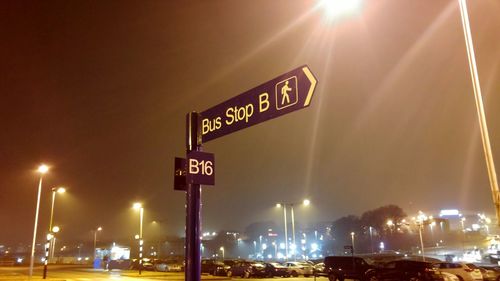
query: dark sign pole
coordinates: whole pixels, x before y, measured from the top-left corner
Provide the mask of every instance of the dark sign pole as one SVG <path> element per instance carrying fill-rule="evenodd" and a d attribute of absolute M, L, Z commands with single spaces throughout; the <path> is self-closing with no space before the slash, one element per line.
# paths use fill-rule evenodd
<path fill-rule="evenodd" d="M 186 243 L 185 267 L 186 265 L 185 278 L 186 281 L 201 281 L 201 242 L 200 238 L 201 232 L 201 185 L 199 184 L 187 183 L 186 198 Z M 199 113 L 195 112 L 187 113 L 186 124 L 187 135 L 186 138 L 186 144 L 187 154 L 193 151 L 201 151 L 201 145 L 202 147 L 200 124 L 201 119 Z"/>
<path fill-rule="evenodd" d="M 304 65 L 286 73 L 222 103 L 200 113 L 194 112 L 188 113 L 186 120 L 186 139 L 187 159 L 181 158 L 175 158 L 174 189 L 186 191 L 186 220 L 185 281 L 201 281 L 201 185 L 213 185 L 215 180 L 215 163 L 213 153 L 202 153 L 202 143 L 231 133 L 309 106 L 317 83 L 316 79 L 308 67 Z"/>

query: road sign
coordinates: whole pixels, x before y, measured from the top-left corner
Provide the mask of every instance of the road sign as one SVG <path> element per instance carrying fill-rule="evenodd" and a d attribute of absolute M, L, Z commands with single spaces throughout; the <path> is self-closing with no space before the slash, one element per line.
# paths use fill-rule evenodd
<path fill-rule="evenodd" d="M 291 71 L 281 75 L 269 81 L 228 100 L 201 113 L 202 139 L 203 143 L 228 134 L 306 107 L 310 105 L 317 81 L 308 67 L 304 65 Z"/>
<path fill-rule="evenodd" d="M 174 164 L 174 190 L 181 190 L 186 191 L 186 187 L 187 183 L 186 178 L 186 159 L 184 158 L 175 157 Z"/>
<path fill-rule="evenodd" d="M 188 184 L 215 185 L 215 165 L 214 154 L 210 153 L 203 152 L 197 151 L 192 151 L 187 154 L 187 170 L 186 179 Z"/>

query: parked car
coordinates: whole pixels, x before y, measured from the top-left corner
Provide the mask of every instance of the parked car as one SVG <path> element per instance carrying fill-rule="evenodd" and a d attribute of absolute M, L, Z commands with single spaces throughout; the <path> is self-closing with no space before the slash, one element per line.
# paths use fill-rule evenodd
<path fill-rule="evenodd" d="M 459 262 L 454 263 L 446 262 L 442 262 L 434 264 L 439 268 L 440 271 L 447 272 L 454 274 L 458 277 L 460 281 L 482 281 L 483 277 L 479 269 L 472 268 L 465 263 Z"/>
<path fill-rule="evenodd" d="M 290 277 L 290 273 L 287 267 L 281 264 L 276 262 L 271 262 L 273 263 L 266 263 L 264 264 L 265 266 L 266 277 L 276 277 L 274 276 L 283 277 Z"/>
<path fill-rule="evenodd" d="M 416 260 L 402 259 L 388 262 L 370 271 L 366 275 L 368 280 L 372 281 L 379 280 L 426 281 L 444 281 L 444 278 L 441 273 L 432 263 Z"/>
<path fill-rule="evenodd" d="M 325 263 L 323 262 L 319 262 L 313 266 L 314 274 L 316 276 L 326 276 L 328 275 L 326 271 L 325 270 Z"/>
<path fill-rule="evenodd" d="M 444 281 L 460 281 L 460 279 L 455 275 L 447 272 L 441 271 L 441 273 L 444 279 Z"/>
<path fill-rule="evenodd" d="M 144 258 L 142 261 L 142 268 L 140 265 L 140 263 L 139 259 L 133 259 L 130 265 L 129 269 L 138 270 L 141 268 L 142 269 L 142 270 L 153 271 L 155 270 L 154 265 L 152 260 L 148 258 Z"/>
<path fill-rule="evenodd" d="M 304 262 L 288 262 L 285 264 L 289 271 L 291 276 L 296 277 L 302 274 L 305 278 L 306 277 L 312 276 L 314 272 L 313 267 L 310 263 Z"/>
<path fill-rule="evenodd" d="M 128 269 L 131 267 L 132 261 L 127 259 L 128 260 L 123 259 L 119 259 L 117 260 L 110 260 L 107 265 L 107 268 L 108 270 L 119 269 L 123 270 Z"/>
<path fill-rule="evenodd" d="M 374 270 L 375 266 L 373 262 L 374 261 L 367 257 L 349 256 L 329 256 L 324 258 L 325 269 L 325 273 L 328 277 L 330 281 L 342 281 L 345 279 L 368 280 L 368 276 L 369 277 L 375 274 Z"/>
<path fill-rule="evenodd" d="M 258 277 L 265 277 L 266 275 L 266 269 L 265 265 L 259 262 L 245 261 L 236 261 L 231 268 L 227 270 L 227 274 L 225 274 L 229 277 L 235 276 L 239 276 L 243 278 Z"/>
<path fill-rule="evenodd" d="M 492 265 L 475 265 L 473 266 L 479 267 L 483 276 L 483 280 L 486 281 L 500 281 L 500 267 Z"/>
<path fill-rule="evenodd" d="M 184 266 L 182 261 L 172 260 L 157 260 L 159 261 L 155 261 L 154 265 L 155 271 L 168 272 L 180 272 L 184 270 Z"/>
<path fill-rule="evenodd" d="M 210 259 L 203 259 L 201 262 L 201 273 L 207 273 L 216 276 L 222 276 L 226 275 L 227 271 L 230 267 L 226 265 L 221 261 Z"/>

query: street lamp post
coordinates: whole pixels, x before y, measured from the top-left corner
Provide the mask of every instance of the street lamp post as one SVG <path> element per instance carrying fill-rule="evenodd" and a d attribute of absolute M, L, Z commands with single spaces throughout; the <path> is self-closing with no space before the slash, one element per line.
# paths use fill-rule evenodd
<path fill-rule="evenodd" d="M 37 230 L 38 218 L 40 203 L 41 192 L 43 175 L 48 172 L 49 168 L 47 165 L 43 164 L 39 166 L 37 171 L 40 173 L 40 176 L 38 188 L 37 203 L 36 207 L 35 218 L 33 236 L 32 246 L 31 251 L 30 260 L 29 275 L 29 279 L 33 278 L 32 277 L 33 272 L 34 260 L 36 241 L 36 234 Z"/>
<path fill-rule="evenodd" d="M 43 279 L 46 279 L 48 267 L 48 263 L 50 248 L 51 242 L 52 244 L 52 239 L 54 239 L 55 234 L 53 234 L 52 226 L 53 222 L 54 210 L 55 203 L 56 193 L 64 193 L 66 189 L 63 187 L 54 187 L 50 190 L 52 191 L 52 197 L 51 210 L 49 224 L 49 233 L 47 236 L 47 240 L 45 250 L 44 270 L 43 271 Z"/>
<path fill-rule="evenodd" d="M 140 211 L 140 221 L 139 238 L 138 236 L 139 242 L 139 272 L 140 276 L 142 274 L 143 256 L 143 221 L 144 209 L 141 203 L 134 203 L 133 206 L 133 208 Z"/>
<path fill-rule="evenodd" d="M 262 235 L 259 235 L 259 245 L 261 254 L 263 257 L 264 252 L 263 254 L 262 241 L 262 237 L 263 239 Z"/>
<path fill-rule="evenodd" d="M 420 243 L 422 256 L 422 260 L 425 262 L 425 255 L 423 237 L 422 232 L 424 224 L 428 219 L 428 218 L 423 212 L 419 211 L 419 215 L 417 217 L 416 222 L 418 226 L 419 232 Z"/>
<path fill-rule="evenodd" d="M 465 241 L 466 239 L 465 226 L 464 224 L 466 219 L 464 218 L 466 217 L 462 217 L 460 221 L 461 221 L 462 231 L 462 244 L 463 252 L 465 252 Z"/>
<path fill-rule="evenodd" d="M 253 243 L 254 247 L 254 254 L 257 259 L 257 243 L 254 239 Z"/>
<path fill-rule="evenodd" d="M 286 204 L 284 204 L 278 203 L 277 205 L 278 209 L 279 207 L 283 207 L 284 224 L 284 228 L 285 244 L 285 260 L 288 260 L 288 242 L 287 225 L 286 207 Z"/>
<path fill-rule="evenodd" d="M 354 255 L 355 251 L 354 241 L 355 233 L 353 232 L 349 233 L 351 234 L 352 250 L 352 255 Z"/>
<path fill-rule="evenodd" d="M 371 226 L 369 226 L 370 242 L 371 253 L 373 253 L 374 252 L 373 247 L 373 227 Z"/>
<path fill-rule="evenodd" d="M 225 251 L 223 245 L 222 247 L 221 245 L 220 250 L 222 253 L 222 259 L 224 262 L 225 256 Z"/>
<path fill-rule="evenodd" d="M 97 232 L 102 231 L 102 227 L 99 226 L 99 227 L 94 230 L 93 229 L 94 234 L 93 247 L 93 255 L 95 261 L 96 255 L 96 246 L 97 236 Z"/>
<path fill-rule="evenodd" d="M 287 229 L 286 208 L 287 205 L 290 206 L 291 215 L 292 231 L 292 240 L 294 252 L 293 254 L 294 258 L 296 257 L 296 253 L 295 251 L 296 247 L 295 230 L 295 225 L 294 208 L 293 208 L 296 203 L 279 203 L 278 202 L 277 207 L 283 207 L 284 217 L 285 238 L 285 259 L 288 260 L 288 244 Z M 306 199 L 301 203 L 305 206 L 311 205 L 310 204 L 310 200 Z"/>
<path fill-rule="evenodd" d="M 466 47 L 474 95 L 476 104 L 476 108 L 483 147 L 491 190 L 497 218 L 497 224 L 500 225 L 500 194 L 498 182 L 490 140 L 484 107 L 479 78 L 475 56 L 474 46 L 473 44 L 469 19 L 466 0 L 458 0 L 460 9 Z"/>

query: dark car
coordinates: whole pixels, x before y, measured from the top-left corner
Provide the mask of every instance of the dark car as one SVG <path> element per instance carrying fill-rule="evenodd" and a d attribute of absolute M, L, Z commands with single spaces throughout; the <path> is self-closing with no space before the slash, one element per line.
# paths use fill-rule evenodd
<path fill-rule="evenodd" d="M 258 277 L 265 277 L 266 275 L 266 268 L 264 264 L 259 262 L 245 261 L 236 261 L 227 272 L 227 276 L 230 277 L 235 276 L 239 276 L 243 278 Z"/>
<path fill-rule="evenodd" d="M 201 262 L 201 273 L 207 273 L 216 276 L 224 276 L 229 268 L 230 267 L 226 265 L 221 261 L 219 261 L 211 259 L 203 259 Z"/>
<path fill-rule="evenodd" d="M 483 280 L 486 281 L 500 281 L 500 268 L 499 266 L 491 265 L 474 265 L 475 267 L 480 269 L 483 276 Z"/>
<path fill-rule="evenodd" d="M 113 260 L 109 261 L 107 265 L 107 269 L 111 270 L 116 269 L 121 269 L 123 270 L 131 268 L 132 262 L 131 260 L 117 259 L 119 260 Z"/>
<path fill-rule="evenodd" d="M 335 281 L 337 280 L 342 281 L 346 279 L 367 280 L 375 274 L 374 269 L 376 268 L 373 262 L 370 258 L 365 257 L 351 256 L 329 256 L 324 258 L 324 269 L 325 275 L 327 275 L 330 281 Z"/>
<path fill-rule="evenodd" d="M 381 280 L 390 280 L 413 281 L 445 281 L 439 270 L 431 263 L 422 261 L 412 260 L 403 260 L 405 259 L 388 262 L 382 265 L 373 270 L 369 275 L 368 278 L 370 281 Z"/>
<path fill-rule="evenodd" d="M 264 274 L 268 277 L 276 277 L 274 276 L 283 277 L 290 277 L 290 273 L 287 267 L 279 263 L 273 262 L 271 263 L 265 263 L 265 270 L 266 274 Z"/>
<path fill-rule="evenodd" d="M 129 269 L 136 270 L 142 269 L 141 270 L 153 271 L 155 270 L 154 265 L 152 260 L 148 258 L 144 258 L 142 261 L 142 267 L 140 261 L 137 259 L 133 259 L 130 264 Z"/>

